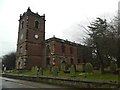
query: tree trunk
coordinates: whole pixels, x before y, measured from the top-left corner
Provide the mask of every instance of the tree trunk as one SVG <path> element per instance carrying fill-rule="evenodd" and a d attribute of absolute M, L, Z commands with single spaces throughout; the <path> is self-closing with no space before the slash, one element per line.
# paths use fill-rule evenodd
<path fill-rule="evenodd" d="M 104 74 L 104 64 L 103 59 L 100 52 L 99 48 L 97 48 L 97 53 L 101 63 L 100 64 L 100 69 L 102 74 Z"/>
<path fill-rule="evenodd" d="M 118 53 L 117 57 L 118 55 L 117 60 L 118 68 L 120 68 L 120 38 L 118 38 Z"/>

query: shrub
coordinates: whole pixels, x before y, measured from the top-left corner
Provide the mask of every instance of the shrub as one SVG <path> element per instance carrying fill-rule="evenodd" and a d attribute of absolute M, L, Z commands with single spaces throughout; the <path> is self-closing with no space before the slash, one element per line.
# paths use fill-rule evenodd
<path fill-rule="evenodd" d="M 86 63 L 85 66 L 85 72 L 90 73 L 94 72 L 93 71 L 93 65 L 90 63 Z"/>
<path fill-rule="evenodd" d="M 113 63 L 111 63 L 110 68 L 111 71 L 116 71 L 117 69 L 117 64 Z"/>
<path fill-rule="evenodd" d="M 70 76 L 74 77 L 75 75 L 75 69 L 74 65 L 71 65 L 70 70 Z"/>

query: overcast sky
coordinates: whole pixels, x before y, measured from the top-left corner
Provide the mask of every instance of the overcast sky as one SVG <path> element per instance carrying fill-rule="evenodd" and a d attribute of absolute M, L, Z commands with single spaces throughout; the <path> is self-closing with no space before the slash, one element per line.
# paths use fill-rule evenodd
<path fill-rule="evenodd" d="M 80 27 L 79 24 L 84 26 L 85 27 L 97 17 L 107 18 L 109 19 L 117 14 L 118 5 L 118 1 L 120 0 L 0 0 L 0 58 L 1 56 L 13 51 L 16 51 L 17 38 L 18 34 L 18 22 L 20 14 L 22 14 L 26 11 L 29 6 L 33 12 L 38 12 L 40 15 L 45 14 L 46 20 L 46 27 L 45 25 L 46 31 L 46 39 L 51 37 L 54 35 L 59 38 L 63 39 L 67 39 L 70 41 L 82 42 L 82 38 L 86 35 L 83 32 L 83 28 Z"/>

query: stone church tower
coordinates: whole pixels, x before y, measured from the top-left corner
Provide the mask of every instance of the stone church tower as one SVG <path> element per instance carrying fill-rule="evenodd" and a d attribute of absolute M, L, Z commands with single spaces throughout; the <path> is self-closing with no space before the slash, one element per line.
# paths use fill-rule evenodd
<path fill-rule="evenodd" d="M 43 65 L 44 57 L 44 53 L 45 49 L 44 51 L 45 37 L 45 15 L 41 16 L 37 14 L 39 13 L 35 13 L 30 10 L 30 7 L 29 9 L 28 7 L 27 12 L 23 13 L 23 15 L 20 15 L 19 24 L 18 36 L 17 47 L 16 65 L 16 69 L 31 69 L 32 66 L 36 66 L 41 67 Z"/>

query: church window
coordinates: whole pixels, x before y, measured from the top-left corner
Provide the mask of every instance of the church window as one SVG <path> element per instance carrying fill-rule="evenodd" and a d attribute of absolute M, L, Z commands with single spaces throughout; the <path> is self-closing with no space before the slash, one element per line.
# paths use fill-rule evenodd
<path fill-rule="evenodd" d="M 80 59 L 76 60 L 79 62 L 77 63 L 80 63 Z"/>
<path fill-rule="evenodd" d="M 65 53 L 65 46 L 63 44 L 61 47 L 62 53 Z"/>
<path fill-rule="evenodd" d="M 72 56 L 73 52 L 73 47 L 70 47 L 70 53 Z"/>
<path fill-rule="evenodd" d="M 24 21 L 22 21 L 21 25 L 21 29 L 25 28 L 24 27 Z"/>
<path fill-rule="evenodd" d="M 18 65 L 20 65 L 20 62 L 18 62 Z"/>
<path fill-rule="evenodd" d="M 39 29 L 38 28 L 39 26 L 39 22 L 37 21 L 35 21 L 35 28 Z"/>
<path fill-rule="evenodd" d="M 74 64 L 72 57 L 71 59 L 71 64 Z"/>
<path fill-rule="evenodd" d="M 49 54 L 50 54 L 50 46 L 48 44 L 46 48 L 46 53 Z"/>
<path fill-rule="evenodd" d="M 50 65 L 50 58 L 47 58 L 46 63 L 48 65 Z"/>

